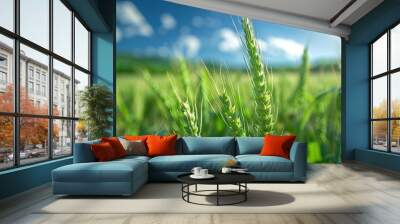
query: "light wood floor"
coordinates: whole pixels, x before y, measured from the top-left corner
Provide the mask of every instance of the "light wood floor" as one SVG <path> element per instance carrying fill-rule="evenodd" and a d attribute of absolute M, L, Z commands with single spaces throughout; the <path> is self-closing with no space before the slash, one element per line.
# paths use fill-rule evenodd
<path fill-rule="evenodd" d="M 249 224 L 270 223 L 268 224 L 281 223 L 302 223 L 306 224 L 321 223 L 359 223 L 400 224 L 400 174 L 390 172 L 356 163 L 347 163 L 342 165 L 314 165 L 310 166 L 309 177 L 308 182 L 316 183 L 333 192 L 350 203 L 353 201 L 362 201 L 368 205 L 362 209 L 362 213 L 352 214 L 150 214 L 39 214 L 33 213 L 37 207 L 55 199 L 53 198 L 49 186 L 43 186 L 29 192 L 24 193 L 12 198 L 0 202 L 0 223 L 27 223 L 31 224 L 70 223 L 77 223 L 92 224 L 96 223 L 113 224 L 159 224 L 198 224 L 218 224 L 223 223 L 236 224 L 240 223 Z"/>

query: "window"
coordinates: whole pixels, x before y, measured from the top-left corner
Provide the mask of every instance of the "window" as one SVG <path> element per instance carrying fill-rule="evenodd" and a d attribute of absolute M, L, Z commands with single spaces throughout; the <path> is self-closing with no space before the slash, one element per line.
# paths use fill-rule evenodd
<path fill-rule="evenodd" d="M 0 67 L 5 67 L 3 68 L 7 67 L 7 59 L 5 55 L 0 55 Z"/>
<path fill-rule="evenodd" d="M 53 98 L 53 114 L 56 115 L 60 115 L 64 117 L 66 116 L 68 117 L 72 117 L 72 110 L 71 106 L 72 102 L 65 104 L 64 97 L 65 95 L 69 96 L 73 94 L 72 93 L 70 89 L 66 90 L 64 87 L 65 83 L 69 83 L 72 84 L 72 67 L 54 59 L 53 62 L 53 80 L 54 78 L 53 85 L 53 89 L 54 93 Z M 60 109 L 62 106 L 66 107 L 66 113 L 61 113 Z M 61 101 L 57 101 L 59 96 Z M 72 101 L 72 98 L 69 99 Z"/>
<path fill-rule="evenodd" d="M 70 120 L 64 120 L 56 119 L 58 120 L 53 120 L 53 144 L 54 148 L 53 153 L 53 157 L 58 157 L 62 156 L 69 155 L 72 153 L 72 121 Z"/>
<path fill-rule="evenodd" d="M 85 123 L 79 120 L 80 112 L 73 112 L 80 109 L 73 106 L 78 104 L 80 91 L 90 84 L 90 31 L 65 1 L 59 0 L 0 0 L 0 64 L 0 170 L 8 169 L 61 157 L 72 155 L 74 141 L 87 139 Z M 16 78 L 18 88 L 14 88 Z M 14 69 L 17 65 L 17 75 Z M 14 94 L 17 89 L 19 94 Z M 20 22 L 14 25 L 14 21 Z M 18 57 L 19 61 L 13 59 Z"/>
<path fill-rule="evenodd" d="M 43 86 L 42 84 L 42 90 L 41 88 L 42 91 L 41 92 L 42 96 L 46 97 L 46 86 Z"/>
<path fill-rule="evenodd" d="M 29 81 L 28 84 L 28 90 L 29 94 L 33 94 L 34 92 L 34 85 L 32 81 Z"/>
<path fill-rule="evenodd" d="M 53 0 L 53 45 L 53 49 L 55 53 L 67 59 L 71 60 L 72 36 L 72 25 L 71 21 L 72 17 L 72 12 L 59 0 Z"/>
<path fill-rule="evenodd" d="M 14 150 L 13 152 L 14 144 L 14 140 L 13 142 L 14 136 L 14 131 L 13 133 L 14 128 L 13 117 L 0 115 L 0 136 L 3 136 L 0 140 L 0 169 L 4 169 L 9 168 L 14 166 Z"/>
<path fill-rule="evenodd" d="M 396 153 L 400 153 L 400 91 L 398 87 L 400 86 L 400 25 L 397 25 L 383 34 L 370 45 L 371 57 L 371 95 L 371 149 Z"/>
<path fill-rule="evenodd" d="M 81 112 L 80 101 L 81 92 L 88 86 L 89 86 L 89 74 L 87 74 L 78 70 L 75 70 L 75 117 L 80 117 Z"/>
<path fill-rule="evenodd" d="M 13 17 L 14 19 L 14 0 L 1 0 L 0 3 L 0 26 L 11 31 L 15 30 L 14 29 L 14 22 Z"/>
<path fill-rule="evenodd" d="M 36 80 L 39 81 L 40 81 L 40 70 L 38 69 L 36 69 Z"/>
<path fill-rule="evenodd" d="M 32 70 L 34 70 L 32 66 L 29 66 L 29 72 L 28 70 L 29 78 L 29 79 L 33 80 L 34 78 L 34 71 Z"/>
<path fill-rule="evenodd" d="M 0 34 L 0 57 L 2 58 L 0 62 L 0 113 L 5 112 L 10 113 L 14 111 L 14 84 L 13 79 L 14 81 L 13 75 L 14 77 L 13 67 L 11 64 L 13 56 L 14 46 L 13 39 L 9 38 L 4 35 Z M 1 7 L 3 3 L 1 0 L 0 7 L 0 21 L 3 15 L 1 15 L 3 9 Z M 6 59 L 10 59 L 7 62 Z M 0 162 L 1 164 L 1 159 Z"/>
<path fill-rule="evenodd" d="M 47 49 L 49 48 L 49 13 L 45 13 L 49 11 L 49 0 L 34 0 L 36 1 L 28 0 L 20 0 L 20 32 L 23 37 Z"/>
<path fill-rule="evenodd" d="M 36 84 L 36 95 L 40 95 L 40 84 Z"/>
<path fill-rule="evenodd" d="M 0 71 L 0 84 L 5 85 L 7 84 L 7 76 L 6 72 L 2 71 Z"/>
<path fill-rule="evenodd" d="M 87 30 L 80 21 L 76 18 L 75 19 L 75 63 L 86 69 L 89 69 L 89 33 Z"/>

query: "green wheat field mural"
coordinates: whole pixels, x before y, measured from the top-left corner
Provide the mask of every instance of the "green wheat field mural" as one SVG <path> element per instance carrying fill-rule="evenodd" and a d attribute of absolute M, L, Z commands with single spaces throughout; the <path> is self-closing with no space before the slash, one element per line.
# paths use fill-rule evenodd
<path fill-rule="evenodd" d="M 189 41 L 183 54 L 167 54 L 138 53 L 142 43 L 141 39 L 151 39 L 158 35 L 156 29 L 152 28 L 153 35 L 144 33 L 131 36 L 123 33 L 118 37 L 117 80 L 117 134 L 169 134 L 174 133 L 180 136 L 262 136 L 266 134 L 295 134 L 298 140 L 308 142 L 308 161 L 312 163 L 340 163 L 341 115 L 341 92 L 340 63 L 337 58 L 326 60 L 314 60 L 310 57 L 312 42 L 304 45 L 297 54 L 297 63 L 286 62 L 280 64 L 273 61 L 269 63 L 267 59 L 274 56 L 264 52 L 274 51 L 274 47 L 265 47 L 266 42 L 258 38 L 257 23 L 247 18 L 234 18 L 227 22 L 234 27 L 234 33 L 237 37 L 235 55 L 239 55 L 237 60 L 242 62 L 242 66 L 238 63 L 223 63 L 198 54 L 193 56 L 196 41 Z M 135 5 L 135 1 L 119 1 L 119 4 L 129 5 L 140 11 Z M 176 6 L 171 3 L 162 3 L 171 8 L 190 8 L 185 6 Z M 170 32 L 166 27 L 171 27 L 171 21 L 166 25 L 161 21 L 161 29 Z M 119 27 L 123 27 L 125 21 L 119 20 Z M 140 10 L 145 16 L 146 6 Z M 138 40 L 130 45 L 132 37 Z M 176 50 L 179 46 L 175 46 L 170 51 Z M 178 26 L 178 19 L 174 26 Z M 147 26 L 151 26 L 150 20 Z"/>

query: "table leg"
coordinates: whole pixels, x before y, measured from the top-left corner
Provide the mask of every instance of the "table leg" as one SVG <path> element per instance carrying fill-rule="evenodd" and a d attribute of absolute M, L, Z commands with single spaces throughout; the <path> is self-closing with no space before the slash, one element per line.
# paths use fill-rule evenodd
<path fill-rule="evenodd" d="M 219 206 L 219 184 L 217 184 L 217 206 Z"/>
<path fill-rule="evenodd" d="M 195 184 L 195 192 L 197 192 L 198 191 L 197 184 Z"/>
<path fill-rule="evenodd" d="M 247 201 L 247 194 L 248 190 L 247 187 L 247 183 L 245 183 L 245 201 Z"/>
<path fill-rule="evenodd" d="M 188 184 L 187 187 L 187 192 L 188 190 L 187 197 L 187 201 L 190 202 L 189 198 L 190 192 L 190 184 Z"/>

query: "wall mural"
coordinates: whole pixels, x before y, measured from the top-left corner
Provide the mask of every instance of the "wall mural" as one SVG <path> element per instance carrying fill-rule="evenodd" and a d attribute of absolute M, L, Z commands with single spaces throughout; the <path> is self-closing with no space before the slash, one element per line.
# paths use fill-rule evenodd
<path fill-rule="evenodd" d="M 307 142 L 309 149 L 309 162 L 340 162 L 341 115 L 340 62 L 340 38 L 332 36 L 304 30 L 200 9 L 157 0 L 150 1 L 140 0 L 118 0 L 117 7 L 117 134 L 162 134 L 175 133 L 181 136 L 262 136 L 266 133 L 281 134 L 293 133 L 299 140 Z"/>

